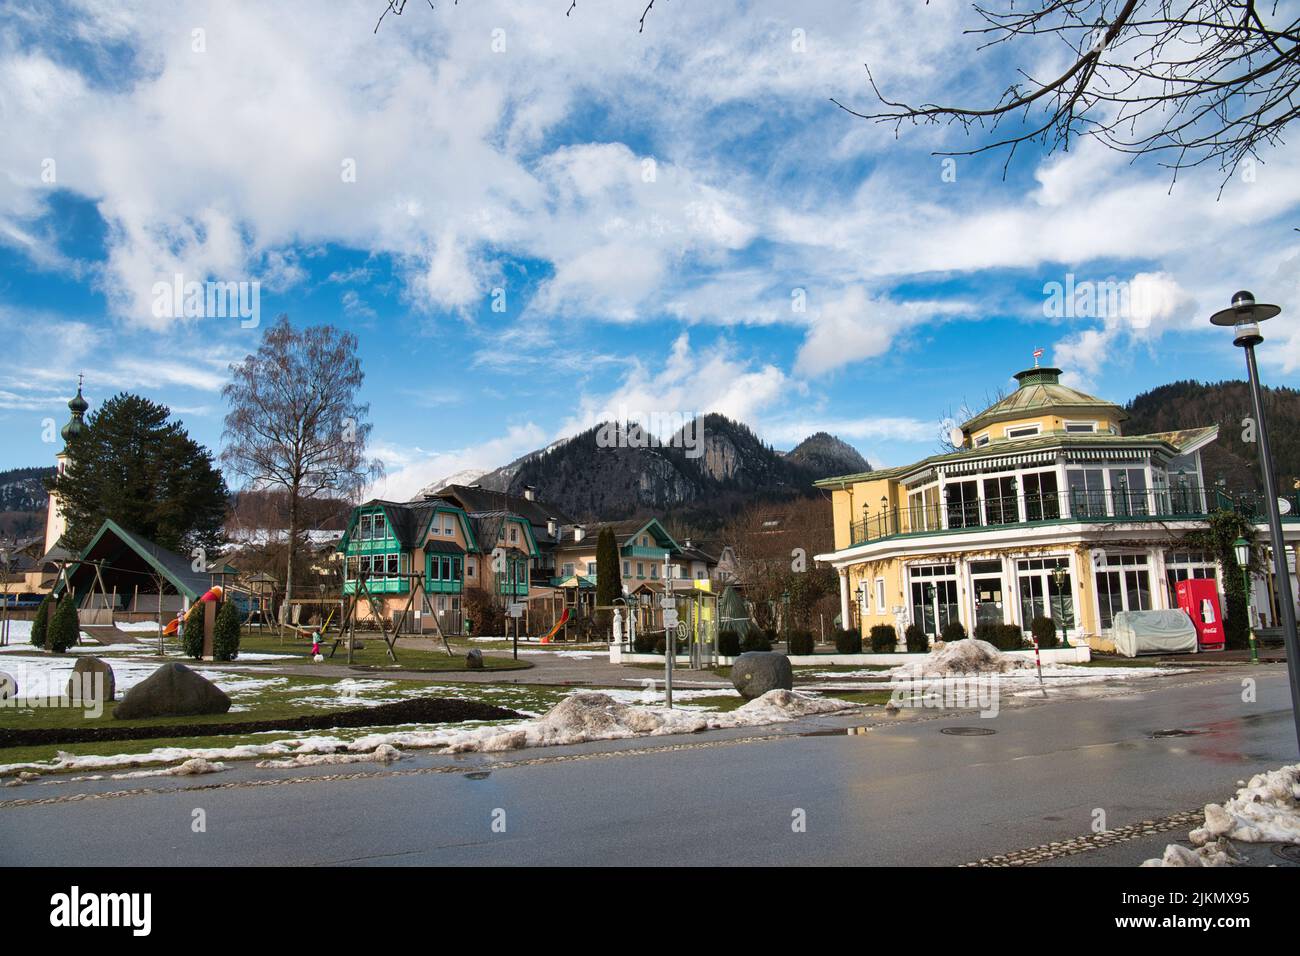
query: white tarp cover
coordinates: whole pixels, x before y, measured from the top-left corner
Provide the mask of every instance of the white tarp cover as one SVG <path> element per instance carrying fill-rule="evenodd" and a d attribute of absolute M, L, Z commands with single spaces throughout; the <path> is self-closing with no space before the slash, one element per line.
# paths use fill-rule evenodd
<path fill-rule="evenodd" d="M 1141 654 L 1160 654 L 1193 653 L 1197 651 L 1197 639 L 1195 627 L 1187 613 L 1180 609 L 1165 610 L 1127 611 L 1116 614 L 1113 623 L 1113 638 L 1117 653 L 1130 658 Z"/>

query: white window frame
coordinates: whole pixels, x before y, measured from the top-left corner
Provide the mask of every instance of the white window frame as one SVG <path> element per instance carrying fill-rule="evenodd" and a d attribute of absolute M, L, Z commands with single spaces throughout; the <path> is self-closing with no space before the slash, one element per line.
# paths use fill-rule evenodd
<path fill-rule="evenodd" d="M 1063 427 L 1066 432 L 1080 434 L 1084 434 L 1089 433 L 1096 434 L 1099 428 L 1097 421 L 1071 421 L 1067 420 L 1063 422 Z"/>
<path fill-rule="evenodd" d="M 1042 432 L 1042 426 L 1038 423 L 1031 424 L 1013 425 L 1004 426 L 1003 435 L 1004 439 L 1018 439 L 1039 436 Z M 1032 428 L 1032 433 L 1012 435 L 1012 431 L 1027 431 Z"/>

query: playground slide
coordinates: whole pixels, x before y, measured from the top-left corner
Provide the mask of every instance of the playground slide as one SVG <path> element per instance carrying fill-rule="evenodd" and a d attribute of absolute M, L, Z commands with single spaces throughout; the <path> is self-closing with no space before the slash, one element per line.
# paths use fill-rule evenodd
<path fill-rule="evenodd" d="M 569 610 L 566 606 L 563 611 L 561 616 L 554 626 L 541 638 L 540 643 L 546 644 L 551 642 L 555 635 L 563 628 L 569 617 Z"/>

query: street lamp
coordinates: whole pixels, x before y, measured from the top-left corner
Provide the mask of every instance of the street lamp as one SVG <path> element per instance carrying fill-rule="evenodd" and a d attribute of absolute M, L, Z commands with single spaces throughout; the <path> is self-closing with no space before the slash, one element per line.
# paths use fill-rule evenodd
<path fill-rule="evenodd" d="M 1051 573 L 1056 586 L 1061 632 L 1061 647 L 1069 650 L 1068 633 L 1064 611 L 1064 590 L 1068 572 L 1066 565 L 1062 563 L 1058 563 Z"/>
<path fill-rule="evenodd" d="M 1297 670 L 1300 651 L 1297 646 L 1296 621 L 1281 525 L 1267 424 L 1263 406 L 1254 346 L 1263 341 L 1259 328 L 1259 323 L 1280 314 L 1280 306 L 1256 303 L 1250 291 L 1240 291 L 1234 294 L 1231 307 L 1215 313 L 1211 318 L 1213 325 L 1234 327 L 1234 345 L 1244 349 L 1259 446 L 1269 529 L 1272 545 L 1274 568 L 1286 650 L 1292 707 L 1298 745 L 1300 745 L 1300 674 Z"/>
<path fill-rule="evenodd" d="M 1233 544 L 1234 553 L 1243 577 L 1243 585 L 1247 610 L 1247 618 L 1250 650 L 1252 664 L 1258 664 L 1257 643 L 1253 623 L 1250 618 L 1251 589 L 1249 576 L 1250 546 L 1248 541 L 1243 537 L 1239 537 Z"/>

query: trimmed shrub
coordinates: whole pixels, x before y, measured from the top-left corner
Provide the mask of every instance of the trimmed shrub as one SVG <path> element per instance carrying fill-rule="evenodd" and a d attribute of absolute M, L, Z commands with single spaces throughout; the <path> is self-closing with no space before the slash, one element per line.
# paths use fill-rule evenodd
<path fill-rule="evenodd" d="M 1058 636 L 1056 624 L 1051 618 L 1040 616 L 1034 618 L 1031 623 L 1031 630 L 1040 649 L 1049 649 L 1058 646 Z"/>
<path fill-rule="evenodd" d="M 994 626 L 989 642 L 999 649 L 1004 651 L 1019 650 L 1023 648 L 1025 643 L 1020 627 L 1014 624 L 1003 624 Z"/>
<path fill-rule="evenodd" d="M 718 639 L 718 652 L 720 656 L 733 657 L 738 656 L 740 652 L 740 636 L 735 630 L 727 629 L 719 632 Z"/>
<path fill-rule="evenodd" d="M 238 658 L 240 638 L 240 615 L 233 601 L 227 600 L 222 602 L 214 623 L 213 656 L 215 661 L 232 661 Z"/>
<path fill-rule="evenodd" d="M 31 630 L 31 644 L 37 648 L 44 648 L 48 631 L 49 619 L 49 610 L 53 602 L 52 594 L 46 594 L 39 606 Z"/>
<path fill-rule="evenodd" d="M 862 636 L 858 630 L 849 628 L 837 631 L 834 640 L 837 652 L 843 654 L 854 654 L 862 652 Z"/>
<path fill-rule="evenodd" d="M 651 653 L 655 652 L 656 635 L 651 634 L 644 632 L 638 632 L 633 642 L 633 650 L 637 653 Z"/>
<path fill-rule="evenodd" d="M 755 629 L 751 629 L 750 633 L 741 641 L 741 652 L 769 652 L 772 648 L 771 631 L 759 631 Z"/>
<path fill-rule="evenodd" d="M 62 653 L 77 643 L 79 636 L 79 623 L 76 606 L 70 593 L 66 593 L 59 602 L 54 616 L 47 629 L 46 642 L 49 650 L 54 653 Z"/>
<path fill-rule="evenodd" d="M 787 637 L 787 650 L 790 655 L 812 655 L 815 651 L 815 641 L 814 636 L 810 630 L 803 629 L 790 632 Z"/>
<path fill-rule="evenodd" d="M 947 642 L 957 641 L 966 639 L 967 633 L 963 624 L 959 621 L 951 621 L 945 624 L 941 631 L 940 637 L 942 641 Z"/>
<path fill-rule="evenodd" d="M 897 631 L 893 625 L 885 624 L 871 627 L 870 644 L 872 652 L 883 653 L 891 653 L 895 651 L 898 643 Z"/>
<path fill-rule="evenodd" d="M 653 652 L 657 654 L 667 656 L 667 640 L 666 635 L 657 635 L 654 641 Z"/>
<path fill-rule="evenodd" d="M 905 633 L 906 648 L 909 653 L 929 653 L 929 637 L 918 624 L 913 623 L 906 628 Z"/>
<path fill-rule="evenodd" d="M 188 656 L 195 659 L 201 659 L 203 651 L 204 614 L 203 602 L 195 602 L 191 607 L 184 619 L 182 627 L 182 645 L 184 653 Z"/>

